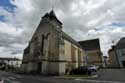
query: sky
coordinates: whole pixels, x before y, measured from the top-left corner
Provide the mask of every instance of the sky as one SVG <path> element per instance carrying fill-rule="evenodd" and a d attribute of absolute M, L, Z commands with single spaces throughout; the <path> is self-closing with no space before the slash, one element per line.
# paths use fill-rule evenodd
<path fill-rule="evenodd" d="M 125 32 L 124 34 L 125 28 L 125 0 L 0 0 L 0 57 L 15 57 L 22 58 L 24 49 L 28 44 L 40 21 L 42 16 L 46 13 L 51 11 L 52 9 L 53 8 L 57 17 L 63 24 L 63 31 L 64 31 L 76 40 L 78 41 L 87 40 L 98 38 L 100 39 L 100 43 L 102 52 L 104 53 L 102 54 L 108 56 L 107 52 L 111 47 L 111 45 L 115 45 L 120 39 L 120 38 L 125 37 Z"/>

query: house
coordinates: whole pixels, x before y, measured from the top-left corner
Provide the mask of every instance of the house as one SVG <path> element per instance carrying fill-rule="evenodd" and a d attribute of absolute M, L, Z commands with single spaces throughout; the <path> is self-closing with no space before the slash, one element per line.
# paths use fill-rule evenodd
<path fill-rule="evenodd" d="M 112 46 L 111 50 L 110 48 L 108 52 L 109 58 L 109 62 L 108 67 L 112 67 L 115 68 L 119 67 L 118 61 L 118 57 L 116 55 L 115 48 L 117 47 L 113 46 Z"/>
<path fill-rule="evenodd" d="M 117 44 L 116 45 L 116 55 L 118 56 L 118 60 L 120 67 L 125 67 L 125 38 L 121 38 Z"/>
<path fill-rule="evenodd" d="M 110 64 L 112 67 L 122 67 L 120 68 L 125 67 L 125 38 L 121 38 L 115 46 L 113 46 L 113 48 L 109 50 L 109 54 Z M 112 57 L 113 57 L 113 58 L 112 59 Z M 115 57 L 115 58 L 114 59 L 114 57 Z M 114 64 L 114 62 L 115 62 L 115 63 Z"/>
<path fill-rule="evenodd" d="M 25 48 L 23 56 L 22 67 L 25 72 L 35 72 L 47 75 L 49 74 L 54 75 L 64 75 L 67 71 L 71 71 L 70 70 L 84 65 L 84 61 L 83 57 L 85 56 L 85 52 L 82 48 L 81 45 L 68 35 L 64 32 L 63 33 L 62 27 L 63 29 L 62 24 L 58 19 L 56 16 L 54 11 L 53 10 L 48 13 L 47 13 L 43 16 L 41 21 L 39 25 L 34 34 L 29 42 L 28 46 Z"/>
<path fill-rule="evenodd" d="M 102 53 L 100 47 L 99 39 L 91 39 L 93 40 L 80 41 L 79 43 L 85 51 L 86 59 L 87 65 L 96 65 L 102 67 L 103 67 L 103 59 L 102 61 L 103 58 Z"/>
<path fill-rule="evenodd" d="M 0 57 L 0 69 L 6 69 L 13 68 L 17 68 L 21 66 L 21 60 L 17 58 L 10 58 L 4 57 Z"/>

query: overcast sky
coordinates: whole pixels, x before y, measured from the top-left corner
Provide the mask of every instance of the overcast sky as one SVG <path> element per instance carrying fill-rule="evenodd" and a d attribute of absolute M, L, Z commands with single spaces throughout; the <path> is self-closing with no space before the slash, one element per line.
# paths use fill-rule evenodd
<path fill-rule="evenodd" d="M 0 0 L 0 57 L 22 57 L 24 48 L 27 46 L 28 42 L 31 38 L 40 21 L 42 16 L 53 8 L 55 12 L 57 17 L 63 24 L 63 30 L 77 41 L 84 40 L 92 39 L 96 38 L 100 38 L 101 49 L 103 53 L 103 55 L 107 55 L 107 51 L 109 50 L 110 46 L 116 43 L 121 37 L 125 37 L 125 32 L 124 34 L 125 28 L 125 0 Z"/>

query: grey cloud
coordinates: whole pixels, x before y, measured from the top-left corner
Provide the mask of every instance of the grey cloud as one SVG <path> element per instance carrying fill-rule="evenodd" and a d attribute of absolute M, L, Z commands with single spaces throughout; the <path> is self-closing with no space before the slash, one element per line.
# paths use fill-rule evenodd
<path fill-rule="evenodd" d="M 84 40 L 94 38 L 100 38 L 101 44 L 102 49 L 105 55 L 108 53 L 106 53 L 110 46 L 111 45 L 112 45 L 111 41 L 115 39 L 119 39 L 119 35 L 121 37 L 125 36 L 125 35 L 123 32 L 125 29 L 123 29 L 123 27 L 121 32 L 114 32 L 113 34 L 113 30 L 115 30 L 119 27 L 116 28 L 107 26 L 107 25 L 112 23 L 113 22 L 124 22 L 125 20 L 125 18 L 124 13 L 125 15 L 124 8 L 125 10 L 124 1 L 122 0 L 105 0 L 104 3 L 101 3 L 101 2 L 97 0 L 93 0 L 93 2 L 90 6 L 89 4 L 90 8 L 93 4 L 101 4 L 99 7 L 91 9 L 88 14 L 89 6 L 87 10 L 86 7 L 89 2 L 90 3 L 91 0 L 84 0 L 85 5 L 82 5 L 82 7 L 80 7 L 74 10 L 74 11 L 75 12 L 71 11 L 71 4 L 74 3 L 79 5 L 79 1 L 77 0 L 28 0 L 31 5 L 34 8 L 30 11 L 26 12 L 17 5 L 19 4 L 16 4 L 17 7 L 15 11 L 15 16 L 16 24 L 15 28 L 21 28 L 23 31 L 21 35 L 13 37 L 13 36 L 6 34 L 0 33 L 0 47 L 4 47 L 8 50 L 5 51 L 10 51 L 7 53 L 11 53 L 11 55 L 15 54 L 14 55 L 19 53 L 20 55 L 23 51 L 23 48 L 19 47 L 19 49 L 15 48 L 17 47 L 12 46 L 12 44 L 17 43 L 25 47 L 28 42 L 31 38 L 38 25 L 40 21 L 42 16 L 47 12 L 49 12 L 52 8 L 53 5 L 54 7 L 55 12 L 59 19 L 60 20 L 63 22 L 63 30 L 71 36 L 78 41 L 80 40 Z M 9 16 L 6 15 L 8 19 L 7 18 L 7 23 L 9 22 L 10 24 L 13 20 L 13 19 L 10 14 Z M 74 12 L 80 13 L 80 15 L 76 16 L 73 15 Z M 91 25 L 93 26 L 88 25 L 88 23 L 92 22 L 92 20 L 95 24 Z M 59 14 L 59 12 L 60 11 L 64 14 Z"/>

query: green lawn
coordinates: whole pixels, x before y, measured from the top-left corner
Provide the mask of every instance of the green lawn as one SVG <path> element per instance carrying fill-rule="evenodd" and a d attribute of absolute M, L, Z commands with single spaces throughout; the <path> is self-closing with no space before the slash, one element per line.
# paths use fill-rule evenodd
<path fill-rule="evenodd" d="M 65 75 L 66 78 L 90 78 L 92 76 L 86 75 Z"/>

